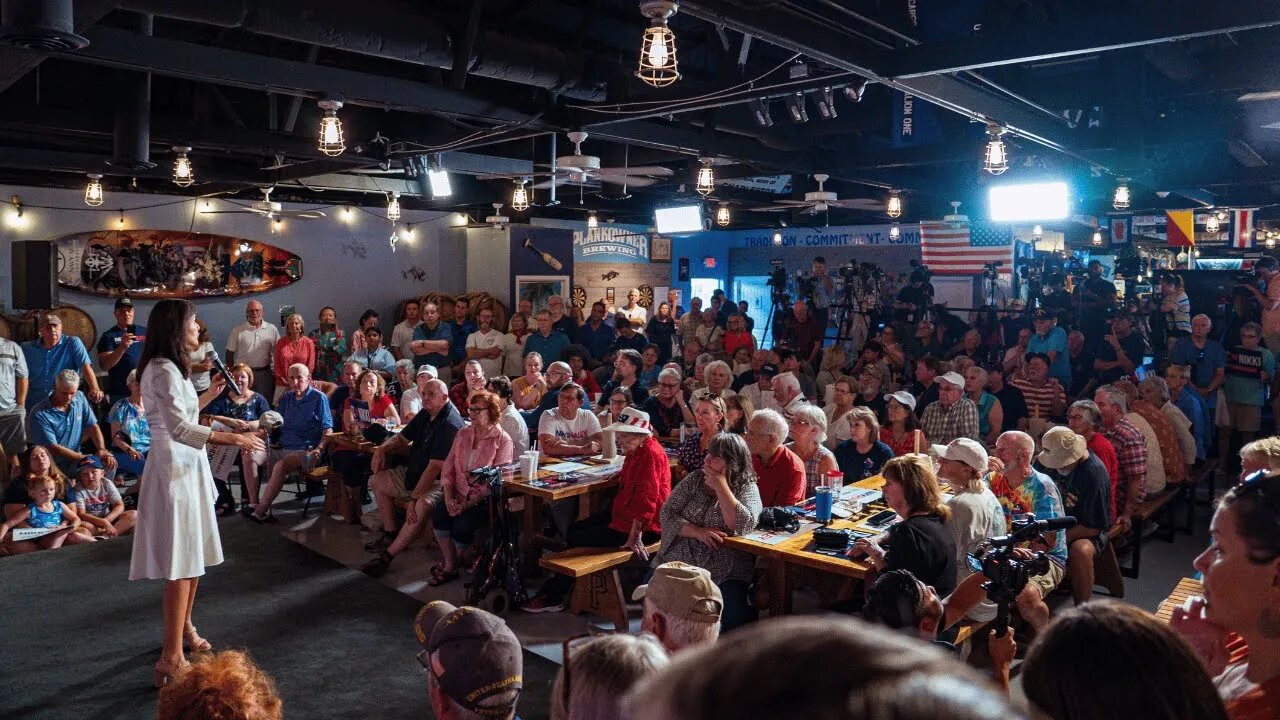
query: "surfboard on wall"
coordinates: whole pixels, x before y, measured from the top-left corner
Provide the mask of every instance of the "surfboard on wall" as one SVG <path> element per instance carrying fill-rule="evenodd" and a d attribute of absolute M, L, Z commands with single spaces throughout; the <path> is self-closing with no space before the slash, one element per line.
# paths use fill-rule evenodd
<path fill-rule="evenodd" d="M 272 290 L 300 281 L 303 273 L 302 259 L 297 255 L 272 245 L 230 236 L 183 231 L 138 229 L 134 230 L 107 230 L 64 235 L 53 240 L 57 253 L 57 276 L 60 287 L 96 295 L 162 298 L 195 298 L 244 295 Z"/>

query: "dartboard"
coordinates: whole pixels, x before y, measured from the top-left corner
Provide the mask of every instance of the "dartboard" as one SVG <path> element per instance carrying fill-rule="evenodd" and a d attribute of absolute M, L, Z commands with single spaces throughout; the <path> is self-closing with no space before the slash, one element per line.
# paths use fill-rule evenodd
<path fill-rule="evenodd" d="M 573 285 L 572 290 L 572 300 L 574 307 L 581 308 L 585 308 L 587 301 L 587 297 L 585 289 L 580 285 Z"/>
<path fill-rule="evenodd" d="M 648 309 L 653 305 L 654 297 L 653 287 L 646 285 L 639 285 L 638 290 L 640 295 L 638 303 L 641 307 Z"/>

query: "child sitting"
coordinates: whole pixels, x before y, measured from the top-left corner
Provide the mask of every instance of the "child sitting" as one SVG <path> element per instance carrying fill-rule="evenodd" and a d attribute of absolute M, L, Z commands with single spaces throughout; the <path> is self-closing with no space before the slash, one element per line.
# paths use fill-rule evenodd
<path fill-rule="evenodd" d="M 79 479 L 74 492 L 76 509 L 81 520 L 96 535 L 113 537 L 127 533 L 133 529 L 137 510 L 126 510 L 120 492 L 112 482 L 105 481 L 105 472 L 101 461 L 97 456 L 88 455 L 81 460 L 78 467 Z"/>
<path fill-rule="evenodd" d="M 27 507 L 18 511 L 0 525 L 0 541 L 4 540 L 12 528 L 57 528 L 54 532 L 35 538 L 34 542 L 42 549 L 60 548 L 64 543 L 75 544 L 94 541 L 92 537 L 78 533 L 80 521 L 74 509 L 54 498 L 57 491 L 56 483 L 51 476 L 30 476 L 27 481 L 27 491 L 32 500 Z"/>

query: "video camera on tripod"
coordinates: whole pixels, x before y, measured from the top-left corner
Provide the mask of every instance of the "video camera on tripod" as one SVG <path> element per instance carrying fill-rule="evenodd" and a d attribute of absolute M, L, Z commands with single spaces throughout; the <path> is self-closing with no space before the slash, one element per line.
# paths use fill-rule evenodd
<path fill-rule="evenodd" d="M 787 272 L 784 266 L 782 258 L 775 258 L 770 260 L 770 264 L 773 268 L 768 274 L 766 285 L 770 288 L 772 300 L 774 305 L 778 304 L 786 294 L 788 282 Z"/>
<path fill-rule="evenodd" d="M 982 586 L 990 600 L 997 604 L 997 615 L 994 626 L 997 636 L 1003 636 L 1008 627 L 1008 614 L 1009 604 L 1015 601 L 1032 576 L 1048 573 L 1050 560 L 1044 552 L 1034 552 L 1029 559 L 1020 559 L 1013 554 L 1015 546 L 1046 533 L 1069 529 L 1078 523 L 1075 517 L 1067 516 L 1045 520 L 1036 520 L 1033 514 L 1013 522 L 1010 533 L 1004 536 L 990 538 L 982 542 L 975 551 L 966 557 L 971 571 L 982 573 L 988 580 Z"/>
<path fill-rule="evenodd" d="M 1004 261 L 995 261 L 984 264 L 982 274 L 983 278 L 994 281 L 998 278 L 999 270 L 997 269 L 1004 265 Z"/>

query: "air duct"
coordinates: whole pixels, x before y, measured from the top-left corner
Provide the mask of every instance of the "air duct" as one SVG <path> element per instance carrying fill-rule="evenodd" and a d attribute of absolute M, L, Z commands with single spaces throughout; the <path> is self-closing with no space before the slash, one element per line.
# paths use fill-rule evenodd
<path fill-rule="evenodd" d="M 228 0 L 210 3 L 193 3 L 182 0 L 122 0 L 121 7 L 132 11 L 254 33 L 344 51 L 443 69 L 453 68 L 456 45 L 463 41 L 435 19 L 383 2 L 365 2 L 357 12 L 350 3 L 338 0 Z M 466 72 L 476 76 L 534 86 L 578 100 L 597 101 L 607 99 L 604 84 L 581 81 L 576 70 L 584 64 L 568 52 L 552 46 L 481 31 L 472 47 L 467 49 Z"/>
<path fill-rule="evenodd" d="M 124 170 L 138 171 L 154 168 L 155 164 L 149 161 L 150 126 L 151 74 L 119 69 L 116 73 L 117 82 L 114 121 L 112 166 Z M 129 20 L 130 29 L 144 35 L 152 35 L 153 19 L 150 15 L 130 15 Z"/>
<path fill-rule="evenodd" d="M 0 4 L 0 44 L 11 45 L 39 52 L 61 52 L 78 50 L 88 45 L 88 40 L 74 32 L 73 13 L 73 0 L 3 0 Z"/>

